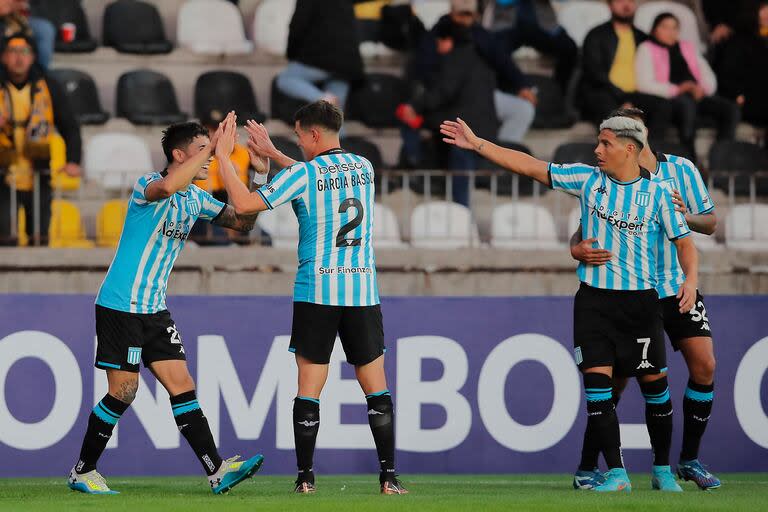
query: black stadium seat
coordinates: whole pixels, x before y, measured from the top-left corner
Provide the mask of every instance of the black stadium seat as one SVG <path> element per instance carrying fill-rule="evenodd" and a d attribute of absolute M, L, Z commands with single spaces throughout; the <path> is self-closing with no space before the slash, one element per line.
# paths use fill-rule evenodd
<path fill-rule="evenodd" d="M 271 85 L 270 102 L 270 117 L 274 119 L 278 119 L 292 126 L 293 126 L 293 116 L 298 109 L 305 105 L 304 101 L 293 98 L 284 94 L 277 88 L 276 84 L 277 76 L 272 81 Z"/>
<path fill-rule="evenodd" d="M 294 141 L 287 137 L 276 135 L 278 136 L 272 136 L 271 139 L 275 147 L 281 152 L 290 158 L 299 162 L 305 161 L 302 151 Z M 272 164 L 269 175 L 270 179 L 281 170 L 276 165 Z"/>
<path fill-rule="evenodd" d="M 555 129 L 570 128 L 575 123 L 576 117 L 575 111 L 567 103 L 559 85 L 552 78 L 541 75 L 529 75 L 532 85 L 538 89 L 538 99 L 535 116 L 532 126 L 535 129 Z"/>
<path fill-rule="evenodd" d="M 73 53 L 92 52 L 97 48 L 97 42 L 92 38 L 85 14 L 79 0 L 31 0 L 30 5 L 32 14 L 50 20 L 57 32 L 57 38 L 55 44 L 55 52 Z M 70 42 L 64 42 L 61 38 L 61 32 L 60 27 L 65 23 L 73 23 L 76 28 L 75 39 Z"/>
<path fill-rule="evenodd" d="M 368 127 L 377 128 L 399 127 L 400 123 L 395 116 L 396 107 L 406 98 L 406 86 L 402 78 L 389 74 L 371 73 L 366 75 L 365 81 L 358 87 L 351 90 L 347 103 L 345 115 L 346 119 L 359 120 Z"/>
<path fill-rule="evenodd" d="M 749 195 L 749 188 L 750 174 L 759 171 L 768 171 L 768 151 L 755 144 L 746 141 L 717 141 L 711 146 L 709 154 L 709 167 L 712 172 L 734 172 L 734 186 L 736 195 Z M 757 178 L 756 183 L 757 193 L 761 195 L 768 194 L 768 178 Z M 717 187 L 727 191 L 729 187 L 729 180 L 725 177 L 715 177 L 713 181 Z"/>
<path fill-rule="evenodd" d="M 133 0 L 119 0 L 108 5 L 105 11 L 103 21 L 103 45 L 115 48 L 118 52 L 136 54 L 165 54 L 172 51 L 173 45 L 165 36 L 163 23 L 157 8 L 153 5 L 145 2 Z"/>
<path fill-rule="evenodd" d="M 357 136 L 346 136 L 341 141 L 341 147 L 346 151 L 363 157 L 369 160 L 375 171 L 384 169 L 383 159 L 379 148 L 376 144 L 363 137 Z"/>
<path fill-rule="evenodd" d="M 553 163 L 582 163 L 588 165 L 597 166 L 597 160 L 594 151 L 596 147 L 596 143 L 586 142 L 577 142 L 573 143 L 566 143 L 559 145 L 556 149 L 552 159 Z"/>
<path fill-rule="evenodd" d="M 165 125 L 186 120 L 188 116 L 180 111 L 173 85 L 165 75 L 151 70 L 138 70 L 125 73 L 120 76 L 117 87 L 117 116 L 126 118 L 134 124 L 145 125 Z"/>
<path fill-rule="evenodd" d="M 649 142 L 650 146 L 653 151 L 683 157 L 692 161 L 690 162 L 696 163 L 696 156 L 690 154 L 690 151 L 682 144 L 664 139 L 665 140 L 650 140 Z"/>
<path fill-rule="evenodd" d="M 244 124 L 248 120 L 252 119 L 258 122 L 263 122 L 267 116 L 259 109 L 254 91 L 248 78 L 242 74 L 230 71 L 210 71 L 199 76 L 195 84 L 194 97 L 194 106 L 195 114 L 203 123 L 214 124 L 223 120 L 227 113 L 232 110 L 236 111 L 239 121 Z"/>
<path fill-rule="evenodd" d="M 88 74 L 78 70 L 61 68 L 49 71 L 49 76 L 57 82 L 66 93 L 73 111 L 81 124 L 92 125 L 100 125 L 105 123 L 110 117 L 108 113 L 103 111 L 96 86 L 92 78 Z"/>

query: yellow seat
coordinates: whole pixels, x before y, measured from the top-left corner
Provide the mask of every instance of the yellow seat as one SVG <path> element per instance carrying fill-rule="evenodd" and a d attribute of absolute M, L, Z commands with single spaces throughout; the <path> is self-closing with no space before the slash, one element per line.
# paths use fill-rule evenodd
<path fill-rule="evenodd" d="M 86 238 L 79 209 L 75 204 L 68 201 L 57 199 L 53 199 L 51 206 L 51 218 L 49 232 L 49 246 L 55 248 L 89 248 L 94 247 L 94 243 Z"/>
<path fill-rule="evenodd" d="M 26 233 L 26 219 L 25 210 L 23 206 L 18 209 L 17 218 L 17 226 L 18 242 L 18 246 L 25 247 L 29 245 L 29 241 L 28 237 Z"/>
<path fill-rule="evenodd" d="M 116 247 L 119 241 L 127 211 L 128 206 L 126 200 L 110 200 L 103 205 L 97 216 L 96 240 L 97 246 L 110 247 Z"/>
<path fill-rule="evenodd" d="M 51 185 L 54 190 L 68 191 L 79 190 L 81 183 L 81 177 L 72 177 L 66 174 L 62 169 L 66 163 L 66 148 L 64 140 L 57 132 L 51 136 L 50 143 L 50 153 Z"/>

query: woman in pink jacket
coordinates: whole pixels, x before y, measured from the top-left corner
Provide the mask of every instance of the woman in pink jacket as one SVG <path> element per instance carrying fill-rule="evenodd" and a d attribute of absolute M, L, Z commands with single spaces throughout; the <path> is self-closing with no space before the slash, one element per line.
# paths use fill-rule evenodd
<path fill-rule="evenodd" d="M 695 45 L 688 41 L 679 41 L 679 21 L 674 14 L 666 12 L 658 15 L 653 23 L 649 39 L 638 46 L 635 59 L 638 92 L 654 95 L 673 100 L 681 141 L 689 151 L 691 155 L 695 155 L 694 144 L 697 117 L 702 115 L 715 120 L 718 140 L 729 140 L 734 138 L 736 129 L 740 119 L 740 111 L 735 102 L 715 95 L 717 84 L 716 78 L 706 59 L 697 51 Z"/>

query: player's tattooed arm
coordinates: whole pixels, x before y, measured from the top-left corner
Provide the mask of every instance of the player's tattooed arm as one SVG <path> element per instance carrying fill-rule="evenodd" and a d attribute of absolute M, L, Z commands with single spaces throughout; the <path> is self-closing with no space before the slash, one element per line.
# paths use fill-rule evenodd
<path fill-rule="evenodd" d="M 215 224 L 224 227 L 247 233 L 253 229 L 258 213 L 250 214 L 237 214 L 234 207 L 226 205 L 221 213 L 213 222 Z"/>

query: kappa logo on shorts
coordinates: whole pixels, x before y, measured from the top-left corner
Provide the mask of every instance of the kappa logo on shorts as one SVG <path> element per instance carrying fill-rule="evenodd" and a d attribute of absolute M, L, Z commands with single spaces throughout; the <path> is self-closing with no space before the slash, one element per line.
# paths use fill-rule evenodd
<path fill-rule="evenodd" d="M 650 193 L 646 192 L 638 191 L 635 196 L 634 201 L 635 204 L 640 207 L 647 207 L 650 202 Z"/>
<path fill-rule="evenodd" d="M 581 347 L 576 347 L 574 350 L 574 355 L 575 361 L 577 365 L 581 364 L 583 362 L 583 358 L 582 354 Z"/>
<path fill-rule="evenodd" d="M 127 360 L 128 364 L 136 365 L 140 363 L 141 357 L 142 347 L 128 347 L 128 353 Z"/>
<path fill-rule="evenodd" d="M 638 366 L 636 369 L 645 369 L 656 368 L 647 360 L 643 360 Z"/>

